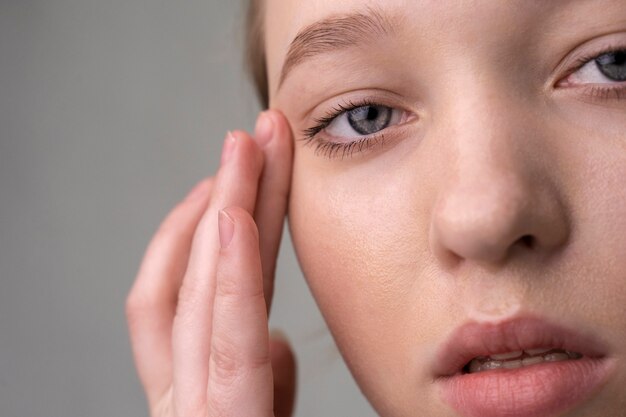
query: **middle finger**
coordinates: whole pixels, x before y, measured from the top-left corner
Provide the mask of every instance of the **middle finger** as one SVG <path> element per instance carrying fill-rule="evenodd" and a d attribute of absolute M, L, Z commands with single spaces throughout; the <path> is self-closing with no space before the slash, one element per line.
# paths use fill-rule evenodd
<path fill-rule="evenodd" d="M 202 219 L 195 234 L 188 266 L 180 292 L 173 332 L 174 392 L 176 409 L 179 414 L 192 416 L 201 414 L 205 408 L 210 348 L 213 304 L 215 289 L 216 266 L 219 253 L 219 238 L 217 224 L 217 212 L 225 206 L 238 206 L 253 214 L 259 180 L 263 164 L 263 155 L 257 145 L 245 132 L 237 131 L 228 135 L 225 141 L 222 164 L 217 175 L 209 206 Z"/>

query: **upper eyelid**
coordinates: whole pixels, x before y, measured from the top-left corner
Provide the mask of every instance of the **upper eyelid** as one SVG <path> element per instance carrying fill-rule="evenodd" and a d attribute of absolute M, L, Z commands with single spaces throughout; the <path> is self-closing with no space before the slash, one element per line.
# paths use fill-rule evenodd
<path fill-rule="evenodd" d="M 327 127 L 338 118 L 344 115 L 349 111 L 360 107 L 369 106 L 381 106 L 389 108 L 393 110 L 405 111 L 412 112 L 400 106 L 385 104 L 385 100 L 379 100 L 369 97 L 360 100 L 348 101 L 338 105 L 331 110 L 327 111 L 324 116 L 314 119 L 316 124 L 315 126 L 305 129 L 301 132 L 303 135 L 303 140 L 309 140 Z M 358 138 L 362 138 L 366 136 L 361 136 Z M 387 129 L 387 128 L 380 130 L 382 131 Z"/>
<path fill-rule="evenodd" d="M 576 58 L 571 67 L 567 72 L 566 76 L 570 75 L 575 72 L 579 70 L 601 56 L 611 53 L 617 52 L 626 49 L 626 45 L 622 46 L 624 47 L 608 46 L 602 48 L 597 52 L 584 54 Z"/>
<path fill-rule="evenodd" d="M 340 91 L 335 94 L 312 106 L 302 113 L 300 120 L 304 122 L 305 120 L 313 121 L 327 116 L 332 110 L 341 106 L 347 107 L 355 103 L 364 103 L 380 105 L 411 111 L 418 104 L 410 101 L 405 97 L 394 90 L 390 90 L 385 88 L 371 87 L 361 87 L 344 91 Z"/>
<path fill-rule="evenodd" d="M 592 64 L 594 60 L 604 55 L 617 52 L 626 52 L 626 40 L 625 38 L 623 45 L 610 43 L 606 44 L 595 52 L 583 52 L 580 56 L 576 57 L 573 63 L 570 63 L 569 69 L 555 82 L 555 86 L 566 88 L 575 88 L 588 86 L 594 83 L 589 83 L 575 84 L 571 86 L 567 82 L 571 76 L 586 66 Z M 610 87 L 606 88 L 610 90 Z M 620 83 L 619 85 L 624 85 Z"/>
<path fill-rule="evenodd" d="M 604 54 L 622 50 L 626 50 L 626 33 L 618 32 L 620 33 L 609 34 L 609 38 L 598 41 L 598 37 L 577 45 L 572 49 L 573 53 L 569 53 L 561 57 L 558 64 L 552 69 L 551 73 L 553 76 L 549 78 L 546 87 L 550 88 L 555 85 L 560 81 L 578 70 L 588 62 Z"/>

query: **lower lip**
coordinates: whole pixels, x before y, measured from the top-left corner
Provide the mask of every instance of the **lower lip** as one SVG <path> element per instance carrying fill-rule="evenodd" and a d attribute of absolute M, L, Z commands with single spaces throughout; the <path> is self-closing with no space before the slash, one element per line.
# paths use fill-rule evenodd
<path fill-rule="evenodd" d="M 467 374 L 461 374 L 439 378 L 442 398 L 461 415 L 468 417 L 548 417 L 573 407 L 591 397 L 607 379 L 611 368 L 611 362 L 604 358 L 592 358 L 584 357 L 579 359 L 556 362 L 542 363 L 514 369 L 500 369 Z"/>

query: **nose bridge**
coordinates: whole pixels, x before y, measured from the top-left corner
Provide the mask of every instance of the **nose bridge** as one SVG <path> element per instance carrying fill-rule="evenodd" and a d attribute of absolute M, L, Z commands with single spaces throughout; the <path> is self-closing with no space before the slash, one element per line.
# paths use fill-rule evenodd
<path fill-rule="evenodd" d="M 446 122 L 443 135 L 447 150 L 453 155 L 454 165 L 449 186 L 457 189 L 450 197 L 464 194 L 476 201 L 486 201 L 503 198 L 505 194 L 510 198 L 522 199 L 531 190 L 528 183 L 532 169 L 526 156 L 535 154 L 541 146 L 539 138 L 540 132 L 534 130 L 538 122 L 526 111 L 529 107 L 519 95 L 515 96 L 511 93 L 511 86 L 506 87 L 494 77 L 478 74 L 460 82 L 457 88 L 451 88 L 455 93 L 442 108 L 442 116 Z M 493 206 L 493 200 L 491 209 L 505 209 L 503 205 Z M 529 153 L 530 147 L 535 148 Z"/>
<path fill-rule="evenodd" d="M 445 123 L 439 124 L 441 142 L 448 153 L 445 180 L 434 203 L 430 234 L 431 246 L 435 255 L 446 264 L 460 260 L 493 263 L 498 263 L 505 259 L 514 245 L 529 251 L 547 250 L 563 242 L 567 234 L 565 218 L 556 190 L 550 183 L 539 158 L 544 149 L 538 119 L 521 97 L 510 95 L 510 89 L 497 86 L 497 77 L 474 77 L 473 82 L 466 80 L 456 88 L 450 86 L 451 98 L 440 114 Z"/>
<path fill-rule="evenodd" d="M 540 132 L 535 128 L 539 121 L 527 112 L 529 106 L 523 105 L 521 98 L 512 96 L 510 86 L 499 88 L 493 81 L 490 85 L 481 86 L 477 82 L 469 92 L 467 99 L 456 99 L 456 106 L 451 106 L 456 117 L 450 116 L 452 131 L 447 137 L 457 160 L 455 185 L 478 198 L 502 198 L 504 193 L 511 197 L 520 198 L 530 190 L 528 184 L 532 170 L 531 161 L 527 157 L 540 151 L 541 146 Z"/>

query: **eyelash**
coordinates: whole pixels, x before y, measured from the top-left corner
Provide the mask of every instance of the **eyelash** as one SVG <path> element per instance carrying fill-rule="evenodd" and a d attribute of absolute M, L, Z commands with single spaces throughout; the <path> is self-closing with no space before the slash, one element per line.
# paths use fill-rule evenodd
<path fill-rule="evenodd" d="M 303 139 L 307 145 L 315 139 L 316 142 L 315 155 L 322 154 L 330 159 L 336 156 L 341 150 L 341 159 L 347 156 L 351 156 L 357 150 L 360 152 L 373 146 L 379 143 L 382 145 L 384 141 L 384 135 L 380 134 L 376 134 L 358 139 L 359 140 L 343 143 L 334 142 L 321 138 L 316 138 L 319 132 L 325 129 L 336 118 L 345 113 L 360 107 L 369 106 L 382 106 L 382 104 L 374 102 L 370 98 L 356 101 L 347 100 L 328 111 L 324 116 L 315 119 L 315 125 L 302 131 Z"/>
<path fill-rule="evenodd" d="M 376 134 L 364 137 L 354 141 L 343 143 L 334 142 L 316 136 L 338 117 L 345 113 L 360 107 L 369 106 L 382 106 L 384 105 L 370 99 L 365 99 L 356 101 L 348 100 L 327 111 L 324 116 L 314 119 L 315 125 L 302 131 L 303 139 L 307 145 L 314 141 L 316 142 L 315 155 L 321 154 L 331 159 L 341 152 L 341 159 L 347 156 L 352 156 L 355 151 L 362 151 L 376 145 L 384 143 L 384 134 Z M 605 101 L 613 98 L 619 100 L 626 96 L 626 84 L 621 84 L 616 87 L 604 87 L 598 84 L 588 88 L 584 94 L 592 100 Z M 606 54 L 624 51 L 625 46 L 607 45 L 599 52 L 582 56 L 576 59 L 572 69 L 566 73 L 565 78 L 577 71 L 590 61 Z"/>
<path fill-rule="evenodd" d="M 611 99 L 621 100 L 626 92 L 626 84 L 618 84 L 617 86 L 609 87 L 604 87 L 601 85 L 595 85 L 586 88 L 584 94 L 593 101 L 605 101 Z M 573 65 L 573 69 L 567 72 L 564 78 L 566 78 L 573 73 L 577 71 L 590 61 L 594 60 L 603 55 L 617 52 L 626 51 L 626 46 L 622 45 L 614 45 L 610 44 L 602 48 L 600 52 L 584 55 L 576 59 Z"/>

